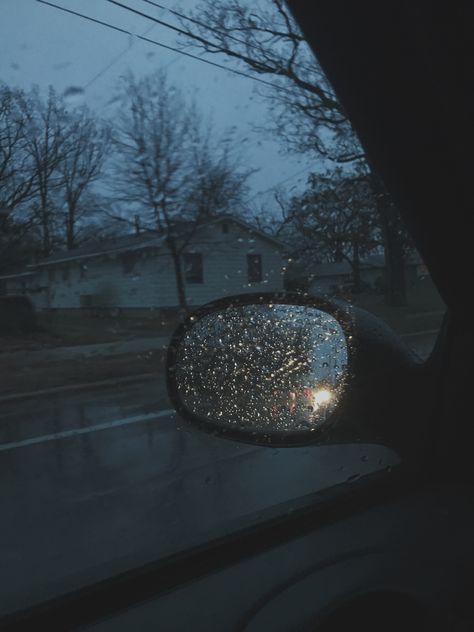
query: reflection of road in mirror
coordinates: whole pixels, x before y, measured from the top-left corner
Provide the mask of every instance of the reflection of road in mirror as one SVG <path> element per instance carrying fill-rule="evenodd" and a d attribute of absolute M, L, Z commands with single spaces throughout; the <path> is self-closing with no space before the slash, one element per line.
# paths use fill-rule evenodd
<path fill-rule="evenodd" d="M 348 358 L 347 342 L 341 326 L 333 316 L 313 307 L 268 304 L 235 306 L 206 315 L 195 323 L 186 335 L 178 353 L 176 372 L 179 394 L 187 409 L 200 417 L 222 425 L 260 431 L 305 431 L 316 429 L 336 408 L 344 387 Z"/>

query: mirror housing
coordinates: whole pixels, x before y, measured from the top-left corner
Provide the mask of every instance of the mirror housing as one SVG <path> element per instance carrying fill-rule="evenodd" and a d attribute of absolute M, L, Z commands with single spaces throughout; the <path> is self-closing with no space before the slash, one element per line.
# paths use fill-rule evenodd
<path fill-rule="evenodd" d="M 182 417 L 201 429 L 228 438 L 260 445 L 292 446 L 313 443 L 336 424 L 346 392 L 350 388 L 355 360 L 355 347 L 353 343 L 353 320 L 348 306 L 320 298 L 288 293 L 260 293 L 227 297 L 203 306 L 190 314 L 174 333 L 168 349 L 167 368 L 168 394 L 175 408 Z"/>

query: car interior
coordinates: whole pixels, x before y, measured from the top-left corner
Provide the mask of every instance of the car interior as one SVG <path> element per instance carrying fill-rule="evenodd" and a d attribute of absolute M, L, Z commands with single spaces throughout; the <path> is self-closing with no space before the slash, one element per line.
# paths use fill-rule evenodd
<path fill-rule="evenodd" d="M 367 154 L 369 162 L 391 194 L 448 309 L 433 351 L 425 364 L 416 363 L 396 335 L 385 324 L 355 308 L 345 311 L 342 304 L 289 292 L 228 297 L 196 309 L 176 331 L 168 349 L 167 376 L 170 400 L 185 424 L 223 440 L 278 447 L 346 442 L 346 431 L 362 419 L 371 434 L 396 450 L 400 463 L 293 502 L 257 512 L 253 525 L 223 534 L 211 542 L 157 560 L 0 619 L 0 630 L 87 630 L 98 632 L 129 630 L 282 632 L 292 630 L 330 632 L 354 627 L 366 630 L 473 630 L 474 550 L 472 532 L 474 525 L 473 483 L 474 476 L 472 407 L 469 400 L 473 333 L 471 322 L 473 192 L 471 184 L 474 161 L 473 4 L 465 0 L 449 3 L 424 0 L 314 1 L 288 0 L 287 4 L 328 77 Z M 254 319 L 262 302 L 266 305 L 314 310 L 333 316 L 352 341 L 348 361 L 350 378 L 337 390 L 341 408 L 319 432 L 297 426 L 290 414 L 284 428 L 257 423 L 250 413 L 261 399 L 245 400 L 241 382 L 233 385 L 240 398 L 213 417 L 216 383 L 210 381 L 200 400 L 193 391 L 196 379 L 212 380 L 205 364 L 206 351 L 220 335 L 230 347 L 231 335 L 243 335 L 232 324 L 225 339 L 217 319 L 232 310 L 255 306 Z M 232 370 L 218 364 L 213 374 L 234 376 Z M 197 368 L 190 373 L 190 356 Z"/>

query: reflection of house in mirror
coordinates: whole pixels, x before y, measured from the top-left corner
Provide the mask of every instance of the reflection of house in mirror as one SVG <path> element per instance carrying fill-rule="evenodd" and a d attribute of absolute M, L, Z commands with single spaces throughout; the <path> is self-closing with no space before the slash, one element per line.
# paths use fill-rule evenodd
<path fill-rule="evenodd" d="M 313 346 L 313 353 L 311 365 L 311 372 L 317 376 L 318 380 L 323 380 L 327 381 L 334 386 L 340 376 L 344 373 L 348 360 L 348 348 L 345 334 L 341 326 L 335 318 L 329 314 L 325 314 L 321 321 L 321 325 L 313 330 L 312 334 Z"/>
<path fill-rule="evenodd" d="M 165 236 L 143 232 L 75 250 L 58 252 L 28 268 L 28 274 L 21 276 L 22 293 L 29 297 L 37 309 L 69 310 L 73 309 L 104 310 L 119 310 L 136 314 L 143 312 L 149 313 L 150 309 L 173 310 L 179 305 L 174 264 Z M 193 227 L 183 221 L 176 230 L 176 239 L 180 252 L 181 267 L 187 304 L 191 306 L 199 305 L 226 295 L 257 291 L 282 291 L 285 247 L 282 242 L 236 218 L 224 216 Z M 18 293 L 19 275 L 12 275 L 3 284 L 5 293 Z"/>

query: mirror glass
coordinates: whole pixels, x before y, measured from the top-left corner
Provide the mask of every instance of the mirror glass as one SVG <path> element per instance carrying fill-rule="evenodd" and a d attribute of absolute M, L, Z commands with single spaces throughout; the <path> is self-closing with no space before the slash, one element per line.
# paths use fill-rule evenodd
<path fill-rule="evenodd" d="M 341 326 L 333 316 L 313 307 L 276 304 L 234 306 L 210 313 L 197 320 L 184 336 L 178 349 L 175 371 L 178 397 L 187 410 L 202 419 L 220 427 L 254 433 L 283 433 L 316 430 L 329 419 L 339 403 L 347 374 L 348 346 L 345 334 Z"/>

